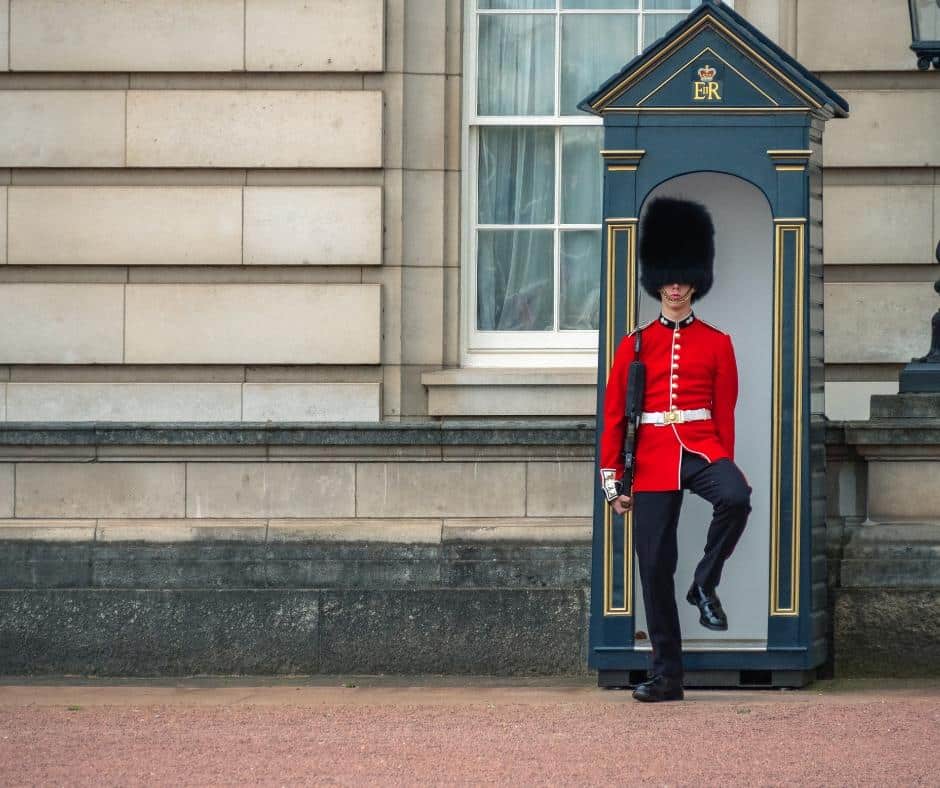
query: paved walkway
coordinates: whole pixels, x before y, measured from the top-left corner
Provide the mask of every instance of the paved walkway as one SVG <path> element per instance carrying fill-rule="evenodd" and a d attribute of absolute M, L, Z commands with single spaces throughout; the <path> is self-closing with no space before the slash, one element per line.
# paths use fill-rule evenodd
<path fill-rule="evenodd" d="M 691 690 L 685 702 L 647 705 L 634 702 L 628 692 L 598 690 L 590 680 L 351 677 L 320 677 L 291 680 L 238 679 L 29 681 L 0 678 L 0 785 L 296 785 L 599 785 L 940 785 L 940 681 L 822 682 L 799 691 Z"/>

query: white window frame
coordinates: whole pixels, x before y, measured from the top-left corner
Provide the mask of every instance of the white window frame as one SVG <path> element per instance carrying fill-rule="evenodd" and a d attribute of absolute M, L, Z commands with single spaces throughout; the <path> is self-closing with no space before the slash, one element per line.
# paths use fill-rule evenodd
<path fill-rule="evenodd" d="M 603 126 L 603 119 L 589 114 L 536 116 L 478 116 L 477 111 L 477 72 L 478 20 L 481 15 L 549 15 L 555 17 L 555 108 L 560 109 L 561 78 L 560 57 L 562 17 L 566 15 L 613 14 L 637 16 L 637 51 L 641 51 L 646 16 L 682 13 L 674 9 L 644 10 L 645 0 L 640 0 L 638 9 L 561 9 L 561 0 L 556 0 L 554 9 L 477 10 L 478 0 L 468 0 L 464 3 L 463 72 L 463 104 L 461 138 L 461 170 L 460 331 L 461 365 L 468 367 L 595 367 L 598 331 L 594 330 L 526 331 L 481 331 L 476 328 L 477 302 L 476 297 L 477 229 L 510 229 L 516 225 L 478 224 L 477 194 L 479 129 L 488 126 L 550 127 L 555 130 L 554 223 L 522 226 L 526 230 L 553 230 L 555 311 L 559 310 L 560 236 L 561 231 L 601 230 L 602 224 L 562 224 L 560 215 L 560 197 L 562 148 L 561 141 L 562 128 L 570 126 Z M 733 7 L 732 0 L 726 0 L 727 5 Z"/>

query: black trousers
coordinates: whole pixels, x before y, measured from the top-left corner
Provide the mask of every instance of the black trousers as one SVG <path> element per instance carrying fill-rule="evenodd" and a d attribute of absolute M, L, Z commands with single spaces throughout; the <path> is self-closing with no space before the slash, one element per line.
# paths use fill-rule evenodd
<path fill-rule="evenodd" d="M 634 540 L 643 591 L 648 629 L 653 651 L 651 670 L 653 674 L 679 678 L 683 676 L 681 635 L 675 595 L 674 576 L 678 559 L 677 530 L 684 488 L 708 500 L 714 507 L 703 556 L 694 573 L 694 581 L 710 592 L 718 586 L 725 561 L 732 553 L 743 531 L 750 511 L 750 489 L 743 474 L 731 460 L 720 460 L 711 464 L 699 455 L 683 451 L 680 475 L 683 490 L 671 492 L 635 492 L 634 497 L 633 522 Z"/>

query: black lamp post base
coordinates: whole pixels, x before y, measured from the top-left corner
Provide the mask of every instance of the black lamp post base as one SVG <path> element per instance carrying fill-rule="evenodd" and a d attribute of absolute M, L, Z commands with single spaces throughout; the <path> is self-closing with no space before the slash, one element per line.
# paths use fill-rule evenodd
<path fill-rule="evenodd" d="M 940 362 L 912 362 L 905 366 L 900 374 L 899 383 L 899 393 L 940 393 Z"/>

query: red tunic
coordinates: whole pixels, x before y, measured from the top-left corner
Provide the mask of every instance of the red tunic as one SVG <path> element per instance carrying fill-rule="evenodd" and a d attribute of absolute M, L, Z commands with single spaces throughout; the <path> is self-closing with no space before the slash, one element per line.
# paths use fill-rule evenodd
<path fill-rule="evenodd" d="M 681 453 L 683 449 L 702 455 L 710 462 L 726 458 L 733 459 L 735 438 L 734 413 L 738 392 L 737 368 L 730 336 L 694 316 L 690 320 L 673 323 L 660 318 L 643 327 L 640 359 L 646 365 L 646 386 L 643 410 L 647 412 L 709 408 L 712 419 L 665 425 L 643 424 L 638 429 L 633 492 L 680 490 Z M 631 332 L 618 346 L 607 384 L 604 405 L 604 420 L 600 446 L 600 470 L 613 469 L 618 480 L 624 475 L 623 442 L 626 422 L 625 407 L 628 368 L 634 357 L 634 336 Z"/>

